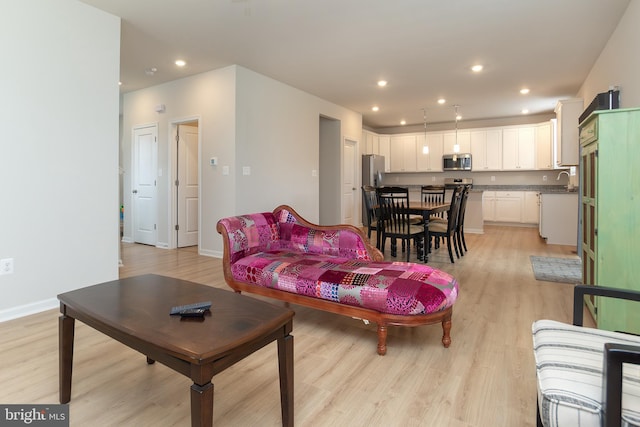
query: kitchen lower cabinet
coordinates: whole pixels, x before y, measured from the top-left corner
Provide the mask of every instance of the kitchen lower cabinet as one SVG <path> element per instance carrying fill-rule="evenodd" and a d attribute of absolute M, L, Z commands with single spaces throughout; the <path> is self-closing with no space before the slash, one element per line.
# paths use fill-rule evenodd
<path fill-rule="evenodd" d="M 524 191 L 485 191 L 482 198 L 483 204 L 483 217 L 484 221 L 488 221 L 510 223 L 523 223 L 523 213 Z"/>
<path fill-rule="evenodd" d="M 540 236 L 546 239 L 547 244 L 553 244 L 577 246 L 578 214 L 578 193 L 542 193 L 540 196 Z"/>
<path fill-rule="evenodd" d="M 500 222 L 505 222 L 522 223 L 523 191 L 495 191 L 495 221 Z"/>
<path fill-rule="evenodd" d="M 580 148 L 581 234 L 581 254 L 583 270 L 583 283 L 604 286 L 640 290 L 640 263 L 637 258 L 640 251 L 640 230 L 638 217 L 640 210 L 640 182 L 637 171 L 640 161 L 640 109 L 597 110 L 581 123 L 579 131 Z M 598 328 L 623 331 L 640 334 L 640 303 L 600 297 L 587 299 L 587 305 L 595 316 Z"/>
<path fill-rule="evenodd" d="M 529 224 L 538 224 L 540 219 L 540 215 L 539 198 L 540 194 L 538 192 L 526 191 L 524 194 L 523 205 L 522 222 Z"/>

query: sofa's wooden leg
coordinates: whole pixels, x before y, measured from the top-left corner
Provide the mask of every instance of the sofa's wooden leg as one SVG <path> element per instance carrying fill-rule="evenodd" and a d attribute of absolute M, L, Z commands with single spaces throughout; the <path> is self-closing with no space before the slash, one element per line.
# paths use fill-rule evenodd
<path fill-rule="evenodd" d="M 387 349 L 386 345 L 387 331 L 387 325 L 379 322 L 377 331 L 378 337 L 378 344 L 377 351 L 379 355 L 385 355 Z"/>
<path fill-rule="evenodd" d="M 442 320 L 442 324 L 443 332 L 442 342 L 444 347 L 447 348 L 450 346 L 451 342 L 450 332 L 452 324 L 451 319 L 452 317 L 450 312 L 449 315 L 445 316 Z"/>

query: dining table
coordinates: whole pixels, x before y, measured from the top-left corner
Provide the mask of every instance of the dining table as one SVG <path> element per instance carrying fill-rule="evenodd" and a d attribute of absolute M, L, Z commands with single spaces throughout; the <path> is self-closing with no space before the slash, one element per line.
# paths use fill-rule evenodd
<path fill-rule="evenodd" d="M 416 215 L 422 215 L 424 226 L 424 247 L 422 254 L 418 251 L 418 260 L 421 261 L 428 262 L 429 245 L 428 226 L 430 216 L 437 213 L 448 211 L 450 207 L 450 203 L 444 202 L 445 203 L 436 202 L 414 201 L 410 200 L 408 206 L 408 213 Z"/>

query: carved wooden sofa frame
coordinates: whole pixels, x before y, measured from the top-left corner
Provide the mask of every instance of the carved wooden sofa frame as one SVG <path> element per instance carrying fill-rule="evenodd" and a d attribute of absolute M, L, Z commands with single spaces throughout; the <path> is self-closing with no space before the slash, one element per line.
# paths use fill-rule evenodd
<path fill-rule="evenodd" d="M 323 299 L 317 297 L 298 294 L 235 279 L 232 270 L 230 239 L 223 219 L 217 223 L 217 231 L 222 235 L 224 244 L 223 267 L 226 283 L 237 293 L 245 292 L 259 295 L 328 312 L 377 323 L 377 351 L 380 356 L 386 354 L 387 348 L 387 330 L 389 325 L 413 327 L 432 324 L 441 323 L 443 332 L 442 343 L 444 347 L 449 347 L 451 340 L 450 333 L 452 322 L 452 305 L 442 310 L 426 314 L 406 315 L 391 314 L 371 309 Z M 315 232 L 326 233 L 347 232 L 354 233 L 364 250 L 363 259 L 372 262 L 384 262 L 382 253 L 370 244 L 364 233 L 359 229 L 350 225 L 343 225 L 321 226 L 306 221 L 289 206 L 281 205 L 272 212 L 275 217 L 285 214 L 296 221 L 298 225 L 306 227 Z M 455 286 L 453 300 L 457 297 L 457 282 L 453 279 Z M 385 263 L 396 265 L 400 263 Z"/>

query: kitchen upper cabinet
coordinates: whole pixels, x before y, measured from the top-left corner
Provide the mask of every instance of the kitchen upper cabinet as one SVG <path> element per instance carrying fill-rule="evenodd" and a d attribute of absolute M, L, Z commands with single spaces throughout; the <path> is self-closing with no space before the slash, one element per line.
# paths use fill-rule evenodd
<path fill-rule="evenodd" d="M 551 121 L 546 123 L 542 123 L 535 126 L 535 139 L 537 156 L 536 157 L 536 169 L 554 169 L 553 158 L 552 130 L 553 130 Z"/>
<path fill-rule="evenodd" d="M 579 99 L 572 99 L 562 100 L 558 102 L 555 109 L 557 122 L 556 129 L 556 167 L 579 165 L 579 147 L 578 124 L 578 119 L 583 110 L 583 101 L 580 97 Z"/>
<path fill-rule="evenodd" d="M 503 170 L 531 170 L 535 169 L 535 128 L 531 126 L 508 128 L 503 129 L 502 160 Z"/>
<path fill-rule="evenodd" d="M 416 135 L 392 135 L 390 143 L 390 160 L 391 172 L 414 172 L 417 170 L 416 147 Z"/>
<path fill-rule="evenodd" d="M 365 144 L 365 154 L 379 154 L 379 136 L 373 132 L 363 131 L 363 140 Z"/>
<path fill-rule="evenodd" d="M 383 156 L 385 160 L 385 172 L 391 172 L 390 163 L 391 158 L 390 145 L 390 135 L 378 135 L 379 149 L 379 155 Z"/>
<path fill-rule="evenodd" d="M 460 129 L 457 133 L 457 142 L 459 146 L 459 150 L 458 153 L 471 153 L 471 144 L 470 131 L 460 131 Z M 456 131 L 452 132 L 445 132 L 443 136 L 443 154 L 455 154 L 454 147 L 456 143 Z"/>
<path fill-rule="evenodd" d="M 472 171 L 481 171 L 502 170 L 502 129 L 490 129 L 488 130 L 479 130 L 470 132 L 470 151 L 472 155 Z"/>
<path fill-rule="evenodd" d="M 416 145 L 417 171 L 436 172 L 442 172 L 443 140 L 443 133 L 428 133 L 425 138 L 425 134 L 417 135 L 416 140 Z M 423 147 L 428 147 L 428 154 L 424 153 Z"/>

